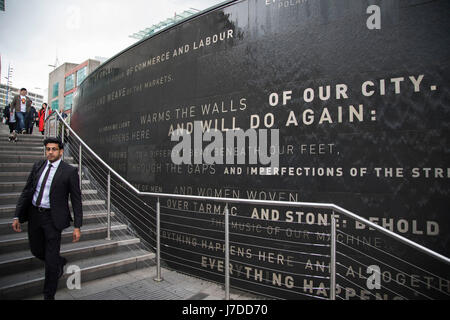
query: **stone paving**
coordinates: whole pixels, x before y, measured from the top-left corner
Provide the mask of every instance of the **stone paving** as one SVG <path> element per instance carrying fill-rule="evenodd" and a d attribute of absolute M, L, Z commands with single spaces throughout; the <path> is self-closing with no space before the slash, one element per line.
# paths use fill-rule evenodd
<path fill-rule="evenodd" d="M 223 300 L 225 296 L 224 287 L 218 284 L 162 268 L 162 272 L 163 282 L 157 282 L 153 280 L 156 276 L 156 267 L 148 267 L 141 269 L 132 271 L 109 277 L 83 283 L 81 278 L 81 289 L 70 290 L 67 288 L 59 289 L 55 297 L 58 300 Z M 230 289 L 230 298 L 233 300 L 256 300 L 263 298 L 249 293 Z M 30 300 L 43 300 L 42 294 L 30 298 Z"/>

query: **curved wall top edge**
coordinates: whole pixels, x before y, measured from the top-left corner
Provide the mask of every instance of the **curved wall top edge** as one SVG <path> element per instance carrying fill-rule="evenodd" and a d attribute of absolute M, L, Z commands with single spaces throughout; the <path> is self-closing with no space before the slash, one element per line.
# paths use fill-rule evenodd
<path fill-rule="evenodd" d="M 213 6 L 207 8 L 188 17 L 183 19 L 168 27 L 163 29 L 156 32 L 152 35 L 146 38 L 139 40 L 133 44 L 122 50 L 113 56 L 108 59 L 93 70 L 91 74 L 96 73 L 97 69 L 109 63 L 121 55 L 134 47 L 139 45 L 149 39 L 162 33 L 169 31 L 169 30 L 198 17 L 202 15 L 206 14 L 211 11 L 215 10 L 221 7 L 225 7 L 230 4 L 234 2 L 238 2 L 243 0 L 226 0 Z M 89 74 L 80 84 L 80 86 L 89 78 Z"/>

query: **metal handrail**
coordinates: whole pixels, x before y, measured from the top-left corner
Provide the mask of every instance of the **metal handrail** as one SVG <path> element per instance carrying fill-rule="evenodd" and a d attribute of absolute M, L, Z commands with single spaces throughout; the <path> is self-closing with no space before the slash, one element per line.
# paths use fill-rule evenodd
<path fill-rule="evenodd" d="M 295 202 L 260 200 L 233 198 L 228 198 L 184 195 L 163 193 L 141 192 L 126 180 L 112 168 L 95 153 L 75 132 L 65 121 L 57 110 L 54 110 L 56 114 L 68 129 L 87 150 L 103 165 L 120 180 L 139 195 L 146 196 L 150 196 L 160 198 L 170 198 L 190 200 L 208 201 L 228 203 L 235 203 L 261 205 L 267 205 L 267 204 L 279 206 L 310 207 L 331 210 L 342 214 L 372 228 L 407 245 L 443 262 L 450 265 L 450 258 L 449 258 L 419 244 L 393 232 L 366 219 L 350 211 L 340 207 L 334 204 L 326 203 L 300 202 Z"/>
<path fill-rule="evenodd" d="M 438 253 L 393 232 L 351 212 L 334 204 L 328 203 L 296 202 L 261 200 L 185 195 L 163 193 L 145 192 L 141 192 L 113 169 L 90 148 L 67 123 L 58 110 L 55 110 L 54 114 L 45 119 L 54 121 L 54 134 L 57 138 L 59 135 L 58 131 L 61 130 L 61 137 L 64 141 L 66 126 L 70 134 L 74 136 L 79 143 L 77 152 L 79 153 L 78 164 L 80 183 L 80 188 L 82 185 L 82 170 L 83 148 L 90 152 L 93 160 L 97 160 L 99 165 L 103 165 L 106 169 L 104 173 L 107 175 L 107 240 L 111 240 L 111 174 L 118 178 L 123 184 L 133 191 L 129 191 L 136 196 L 148 196 L 156 198 L 156 240 L 156 248 L 154 247 L 156 255 L 156 268 L 157 273 L 155 281 L 163 281 L 161 274 L 161 235 L 160 231 L 161 213 L 160 198 L 166 198 L 217 202 L 225 204 L 225 242 L 224 246 L 225 270 L 225 299 L 230 300 L 230 253 L 229 248 L 230 240 L 229 219 L 229 212 L 228 208 L 230 203 L 234 203 L 260 205 L 273 205 L 283 207 L 304 207 L 324 209 L 331 211 L 331 223 L 326 225 L 330 226 L 330 243 L 329 247 L 330 253 L 330 284 L 329 288 L 330 292 L 329 298 L 334 300 L 338 297 L 342 299 L 337 293 L 339 287 L 336 282 L 337 276 L 343 277 L 337 271 L 337 266 L 342 264 L 337 263 L 337 254 L 343 254 L 337 251 L 337 218 L 336 213 L 339 213 L 363 224 L 381 233 L 440 261 L 450 266 L 450 259 Z M 49 125 L 46 136 L 51 136 Z M 59 128 L 58 121 L 61 121 L 63 125 Z M 142 201 L 143 205 L 148 206 L 143 199 Z"/>

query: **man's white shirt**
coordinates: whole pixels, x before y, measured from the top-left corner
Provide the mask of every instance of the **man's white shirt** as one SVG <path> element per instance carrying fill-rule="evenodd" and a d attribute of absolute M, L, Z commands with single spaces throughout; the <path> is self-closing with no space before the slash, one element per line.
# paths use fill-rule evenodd
<path fill-rule="evenodd" d="M 57 170 L 62 159 L 59 160 L 52 163 L 51 162 L 52 166 L 51 171 L 50 171 L 43 194 L 40 207 L 49 209 L 50 207 L 50 201 L 49 197 L 50 189 L 52 182 L 52 181 Z M 38 182 L 35 193 L 34 192 L 32 203 L 35 207 L 36 206 L 36 202 L 42 185 L 43 180 L 47 171 L 49 168 L 50 163 L 47 159 L 46 166 L 46 167 L 42 173 Z M 18 220 L 20 218 L 14 218 L 14 220 Z"/>
<path fill-rule="evenodd" d="M 53 166 L 50 169 L 51 170 L 47 179 L 47 181 L 44 189 L 40 207 L 49 209 L 50 207 L 50 201 L 49 197 L 51 184 L 55 174 L 58 168 L 61 161 L 61 159 L 50 164 Z M 42 183 L 46 173 L 49 170 L 49 165 L 50 163 L 47 159 L 46 168 L 42 173 L 38 182 L 33 198 L 32 202 L 34 206 L 36 206 L 36 202 L 40 191 L 42 186 Z"/>
<path fill-rule="evenodd" d="M 21 94 L 20 98 L 21 106 L 21 112 L 26 112 L 26 96 L 22 96 Z"/>

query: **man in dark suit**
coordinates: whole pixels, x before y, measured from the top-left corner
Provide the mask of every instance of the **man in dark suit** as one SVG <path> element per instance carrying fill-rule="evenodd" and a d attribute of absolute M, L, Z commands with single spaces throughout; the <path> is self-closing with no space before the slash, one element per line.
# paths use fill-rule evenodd
<path fill-rule="evenodd" d="M 70 226 L 70 222 L 74 220 L 73 242 L 78 242 L 81 235 L 80 229 L 82 225 L 82 209 L 81 192 L 79 182 L 79 177 L 77 169 L 61 160 L 64 150 L 64 145 L 59 139 L 49 138 L 44 141 L 47 160 L 42 160 L 35 163 L 28 178 L 26 185 L 18 201 L 12 228 L 17 232 L 21 232 L 21 223 L 28 222 L 28 236 L 30 248 L 33 255 L 45 262 L 44 300 L 53 300 L 57 289 L 58 280 L 64 273 L 64 266 L 68 261 L 60 256 L 61 234 L 64 229 Z M 69 193 L 75 220 L 71 217 L 68 203 Z"/>

